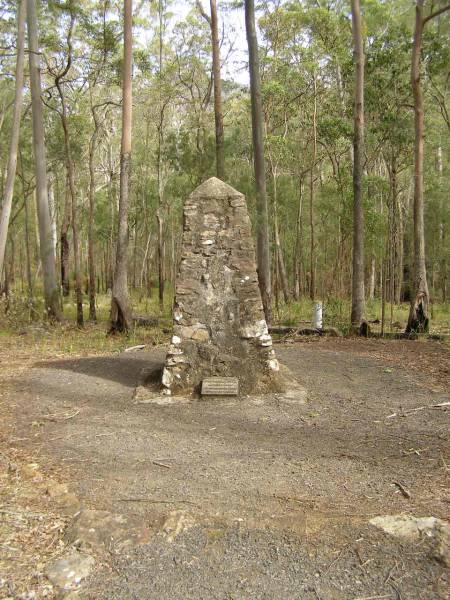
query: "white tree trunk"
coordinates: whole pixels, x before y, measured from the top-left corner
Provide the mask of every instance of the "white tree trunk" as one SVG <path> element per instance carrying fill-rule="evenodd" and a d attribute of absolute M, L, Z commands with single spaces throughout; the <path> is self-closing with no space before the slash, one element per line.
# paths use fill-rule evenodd
<path fill-rule="evenodd" d="M 53 252 L 52 232 L 48 198 L 43 115 L 41 92 L 40 57 L 38 39 L 37 17 L 35 0 L 27 0 L 27 17 L 29 48 L 29 61 L 32 107 L 33 137 L 33 146 L 36 176 L 36 200 L 39 225 L 40 253 L 43 273 L 45 306 L 46 312 L 50 318 L 60 318 L 59 295 L 56 277 L 55 260 Z"/>
<path fill-rule="evenodd" d="M 0 217 L 0 277 L 2 272 L 4 260 L 8 228 L 11 211 L 15 177 L 17 162 L 17 152 L 18 146 L 23 94 L 24 66 L 24 44 L 25 30 L 26 8 L 26 0 L 20 0 L 17 15 L 17 50 L 16 69 L 15 92 L 13 111 L 12 127 L 8 161 L 7 172 L 2 209 Z"/>

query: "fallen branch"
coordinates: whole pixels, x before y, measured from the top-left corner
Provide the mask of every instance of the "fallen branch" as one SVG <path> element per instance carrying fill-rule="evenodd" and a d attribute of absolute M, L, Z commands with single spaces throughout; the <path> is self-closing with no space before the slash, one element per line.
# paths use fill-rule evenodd
<path fill-rule="evenodd" d="M 142 349 L 146 348 L 147 345 L 145 344 L 140 344 L 142 345 L 138 345 L 130 347 L 124 349 L 124 352 L 130 352 L 138 350 L 142 350 Z"/>
<path fill-rule="evenodd" d="M 152 461 L 153 464 L 157 466 L 163 467 L 168 469 L 172 468 L 172 466 L 158 461 Z"/>
<path fill-rule="evenodd" d="M 399 488 L 403 496 L 408 499 L 411 499 L 411 494 L 409 490 L 403 486 L 400 482 L 394 481 L 393 483 Z"/>
<path fill-rule="evenodd" d="M 41 416 L 40 419 L 41 419 L 53 422 L 59 422 L 68 420 L 75 417 L 76 416 L 80 413 L 80 410 L 76 410 L 73 414 L 66 416 L 61 417 L 58 415 L 49 415 Z"/>
<path fill-rule="evenodd" d="M 393 413 L 387 416 L 386 419 L 390 419 L 399 416 L 406 416 L 409 414 L 420 411 L 428 409 L 435 409 L 448 407 L 450 406 L 450 402 L 444 402 L 439 404 L 431 405 L 425 405 L 417 407 L 404 411 L 401 413 Z"/>
<path fill-rule="evenodd" d="M 154 504 L 177 504 L 181 503 L 188 504 L 198 507 L 197 503 L 187 500 L 157 500 L 149 498 L 141 498 L 137 497 L 135 498 L 120 498 L 119 501 L 124 502 L 146 502 Z"/>

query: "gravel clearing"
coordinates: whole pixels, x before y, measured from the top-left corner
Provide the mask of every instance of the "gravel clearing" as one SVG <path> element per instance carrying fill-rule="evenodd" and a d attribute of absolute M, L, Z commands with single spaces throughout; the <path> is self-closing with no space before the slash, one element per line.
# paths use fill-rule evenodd
<path fill-rule="evenodd" d="M 15 418 L 8 431 L 9 444 L 18 444 L 46 470 L 58 470 L 83 508 L 125 515 L 150 530 L 150 542 L 135 549 L 110 547 L 106 555 L 98 556 L 95 570 L 78 592 L 78 597 L 90 599 L 273 599 L 449 599 L 449 570 L 435 558 L 434 540 L 426 535 L 415 541 L 398 540 L 368 523 L 375 516 L 402 514 L 449 519 L 450 414 L 447 406 L 435 407 L 449 400 L 445 367 L 450 351 L 436 342 L 417 344 L 419 371 L 411 362 L 412 342 L 375 344 L 371 341 L 324 340 L 277 346 L 278 357 L 309 391 L 307 404 L 286 403 L 275 395 L 237 400 L 211 400 L 166 406 L 137 404 L 132 397 L 142 367 L 162 368 L 164 348 L 112 356 L 41 361 L 9 382 L 8 401 Z M 183 517 L 188 526 L 166 525 L 174 514 Z M 437 373 L 426 369 L 428 354 L 430 365 L 444 365 Z"/>

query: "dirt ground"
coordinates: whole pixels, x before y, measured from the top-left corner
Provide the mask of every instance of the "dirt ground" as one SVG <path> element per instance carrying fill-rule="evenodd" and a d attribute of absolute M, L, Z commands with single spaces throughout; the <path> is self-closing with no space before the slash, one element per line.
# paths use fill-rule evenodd
<path fill-rule="evenodd" d="M 45 585 L 41 563 L 63 551 L 62 533 L 69 518 L 48 493 L 48 478 L 68 485 L 83 507 L 120 513 L 140 520 L 154 532 L 148 544 L 122 553 L 110 549 L 108 560 L 103 557 L 76 597 L 88 599 L 235 599 L 355 600 L 360 599 L 449 599 L 450 571 L 434 558 L 431 540 L 403 541 L 387 535 L 368 523 L 373 516 L 403 513 L 450 519 L 450 420 L 448 407 L 432 407 L 449 400 L 450 350 L 437 342 L 316 339 L 276 346 L 278 358 L 289 367 L 308 391 L 307 404 L 288 403 L 277 397 L 212 400 L 165 406 L 135 403 L 132 396 L 142 367 L 161 368 L 165 348 L 108 356 L 38 361 L 3 384 L 1 411 L 10 415 L 0 425 L 3 487 L 0 498 L 4 518 L 13 513 L 22 515 L 15 527 L 22 533 L 0 561 L 0 598 L 52 597 L 53 591 Z M 191 526 L 171 541 L 161 534 L 163 522 L 173 513 L 185 515 Z M 27 557 L 27 546 L 39 546 L 40 558 Z M 31 464 L 38 466 L 41 479 L 33 476 Z M 7 521 L 5 530 L 13 535 L 14 525 Z"/>

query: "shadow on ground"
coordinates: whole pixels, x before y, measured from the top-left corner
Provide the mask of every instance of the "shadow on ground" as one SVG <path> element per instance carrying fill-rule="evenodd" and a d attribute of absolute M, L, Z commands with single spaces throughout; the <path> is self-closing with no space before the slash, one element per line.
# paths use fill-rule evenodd
<path fill-rule="evenodd" d="M 149 357 L 147 353 L 143 356 L 139 352 L 135 352 L 128 354 L 124 354 L 114 357 L 94 357 L 52 361 L 41 361 L 34 364 L 34 367 L 40 369 L 49 369 L 63 371 L 69 371 L 76 374 L 85 375 L 112 381 L 125 386 L 134 388 L 137 384 L 140 378 L 141 373 L 144 368 L 157 371 L 162 369 L 164 356 L 161 352 L 161 358 Z"/>

